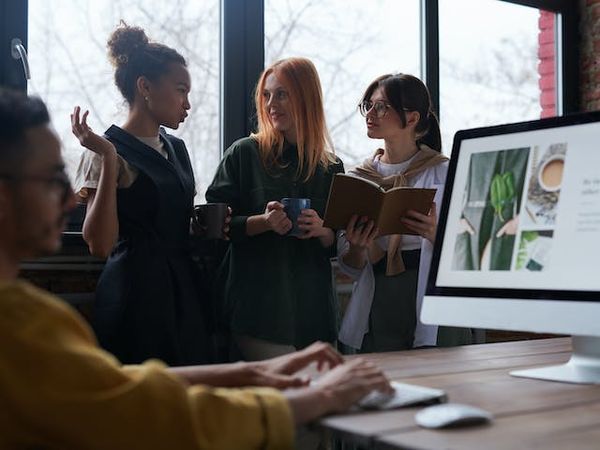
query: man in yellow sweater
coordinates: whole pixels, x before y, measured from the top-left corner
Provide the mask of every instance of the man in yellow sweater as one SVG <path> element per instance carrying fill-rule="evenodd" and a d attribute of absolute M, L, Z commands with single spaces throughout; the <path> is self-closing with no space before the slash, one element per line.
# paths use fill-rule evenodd
<path fill-rule="evenodd" d="M 21 259 L 52 253 L 59 249 L 66 217 L 75 204 L 75 197 L 64 170 L 59 141 L 50 124 L 46 108 L 41 100 L 8 91 L 0 91 L 0 449 L 140 449 L 276 449 L 293 447 L 294 425 L 306 423 L 324 414 L 344 410 L 373 389 L 389 390 L 389 383 L 379 369 L 359 359 L 346 363 L 329 345 L 318 343 L 300 352 L 262 362 L 190 367 L 169 369 L 159 361 L 149 361 L 139 366 L 123 366 L 112 356 L 99 348 L 89 327 L 65 304 L 51 295 L 17 279 Z M 315 360 L 319 366 L 333 367 L 311 386 L 295 373 Z"/>

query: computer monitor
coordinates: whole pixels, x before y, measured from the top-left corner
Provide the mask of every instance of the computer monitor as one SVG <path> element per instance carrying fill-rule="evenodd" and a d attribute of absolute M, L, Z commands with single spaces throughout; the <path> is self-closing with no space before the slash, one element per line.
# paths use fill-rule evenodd
<path fill-rule="evenodd" d="M 422 322 L 443 325 L 565 334 L 572 335 L 573 355 L 566 365 L 512 372 L 512 375 L 580 383 L 600 383 L 600 112 L 563 117 L 460 131 L 455 136 L 426 293 L 421 312 Z"/>

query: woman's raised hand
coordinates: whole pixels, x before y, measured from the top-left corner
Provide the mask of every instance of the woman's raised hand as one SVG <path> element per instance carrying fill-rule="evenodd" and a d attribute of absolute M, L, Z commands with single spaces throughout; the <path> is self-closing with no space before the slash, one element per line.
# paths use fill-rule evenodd
<path fill-rule="evenodd" d="M 77 105 L 71 115 L 70 115 L 73 134 L 76 136 L 82 146 L 101 156 L 116 155 L 116 150 L 113 144 L 105 138 L 93 132 L 87 123 L 87 119 L 89 112 L 86 110 L 80 118 L 81 108 Z"/>

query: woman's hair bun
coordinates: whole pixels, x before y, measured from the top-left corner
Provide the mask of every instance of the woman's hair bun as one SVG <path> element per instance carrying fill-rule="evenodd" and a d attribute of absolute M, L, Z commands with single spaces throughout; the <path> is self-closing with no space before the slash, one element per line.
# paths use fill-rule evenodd
<path fill-rule="evenodd" d="M 110 36 L 107 43 L 109 51 L 109 57 L 113 65 L 117 66 L 127 64 L 132 55 L 149 44 L 149 40 L 145 32 L 142 28 L 134 26 L 129 26 L 122 20 L 119 25 Z"/>

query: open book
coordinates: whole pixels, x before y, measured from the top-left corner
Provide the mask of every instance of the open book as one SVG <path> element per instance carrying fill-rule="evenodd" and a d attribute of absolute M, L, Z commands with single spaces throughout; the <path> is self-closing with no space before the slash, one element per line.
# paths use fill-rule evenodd
<path fill-rule="evenodd" d="M 336 174 L 331 187 L 324 219 L 324 226 L 334 229 L 345 229 L 353 214 L 369 217 L 379 229 L 380 235 L 399 234 L 416 234 L 405 226 L 400 219 L 405 216 L 408 210 L 414 210 L 424 214 L 429 212 L 437 189 L 402 187 L 393 188 L 386 191 L 374 182 L 354 176 L 345 174 Z"/>

